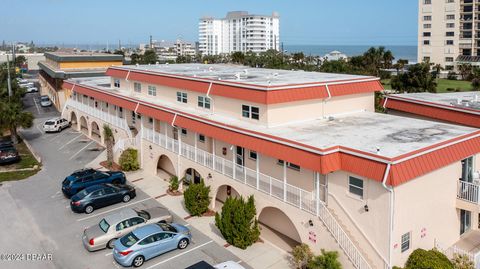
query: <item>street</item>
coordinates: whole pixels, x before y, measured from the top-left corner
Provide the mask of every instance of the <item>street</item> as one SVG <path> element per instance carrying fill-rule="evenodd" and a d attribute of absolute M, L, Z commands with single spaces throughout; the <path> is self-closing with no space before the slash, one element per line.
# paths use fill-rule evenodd
<path fill-rule="evenodd" d="M 39 173 L 25 180 L 13 182 L 5 182 L 0 187 L 0 212 L 1 216 L 0 225 L 5 228 L 0 233 L 2 240 L 0 247 L 0 268 L 120 268 L 111 255 L 112 251 L 107 249 L 89 253 L 82 245 L 81 236 L 85 227 L 97 224 L 105 215 L 126 207 L 143 208 L 161 205 L 158 199 L 149 196 L 137 188 L 137 197 L 128 203 L 120 203 L 97 210 L 90 215 L 73 213 L 69 206 L 69 202 L 60 191 L 61 181 L 74 170 L 82 168 L 96 157 L 103 151 L 102 147 L 82 134 L 70 128 L 58 133 L 43 134 L 41 126 L 46 119 L 60 115 L 53 107 L 43 108 L 37 105 L 38 93 L 26 94 L 24 101 L 27 110 L 35 114 L 34 127 L 21 132 L 42 158 L 43 168 Z M 142 268 L 184 268 L 202 260 L 214 264 L 229 260 L 239 261 L 239 259 L 196 229 L 192 228 L 193 242 L 184 250 L 174 250 L 146 262 Z M 183 219 L 174 214 L 174 222 L 188 225 Z M 39 254 L 34 262 L 31 254 Z M 245 263 L 241 265 L 250 268 Z"/>

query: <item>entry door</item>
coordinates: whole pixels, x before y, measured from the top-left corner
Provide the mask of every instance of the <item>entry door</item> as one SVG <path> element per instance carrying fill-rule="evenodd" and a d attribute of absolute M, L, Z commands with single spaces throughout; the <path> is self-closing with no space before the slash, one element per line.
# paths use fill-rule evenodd
<path fill-rule="evenodd" d="M 471 213 L 470 211 L 462 210 L 460 212 L 460 233 L 461 235 L 470 230 L 471 226 Z"/>
<path fill-rule="evenodd" d="M 472 173 L 473 175 L 473 157 L 469 157 L 469 158 L 462 160 L 462 181 L 471 182 L 472 182 L 473 178 Z"/>
<path fill-rule="evenodd" d="M 242 166 L 244 166 L 244 148 L 237 146 L 236 147 L 236 164 Z"/>

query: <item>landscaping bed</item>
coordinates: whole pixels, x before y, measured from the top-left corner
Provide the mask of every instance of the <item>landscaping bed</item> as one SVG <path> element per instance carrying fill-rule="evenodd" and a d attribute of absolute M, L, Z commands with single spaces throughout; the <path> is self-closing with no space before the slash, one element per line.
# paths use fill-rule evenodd
<path fill-rule="evenodd" d="M 27 146 L 22 140 L 20 143 L 14 146 L 18 152 L 20 156 L 20 161 L 11 164 L 5 165 L 0 166 L 0 182 L 5 181 L 15 180 L 19 180 L 24 179 L 36 174 L 40 170 L 41 166 Z M 6 140 L 10 138 L 8 137 L 2 137 L 2 140 Z"/>

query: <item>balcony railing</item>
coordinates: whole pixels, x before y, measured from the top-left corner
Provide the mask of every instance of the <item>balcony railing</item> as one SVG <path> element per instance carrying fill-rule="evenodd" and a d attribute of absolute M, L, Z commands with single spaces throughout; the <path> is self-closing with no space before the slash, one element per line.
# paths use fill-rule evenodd
<path fill-rule="evenodd" d="M 96 108 L 79 102 L 73 99 L 69 99 L 66 104 L 66 107 L 71 107 L 91 116 L 99 119 L 112 125 L 122 129 L 126 131 L 130 139 L 132 136 L 130 129 L 125 118 L 121 118 Z"/>
<path fill-rule="evenodd" d="M 317 215 L 338 243 L 355 267 L 359 269 L 371 269 L 371 267 L 351 239 L 325 205 L 320 199 L 316 199 L 315 194 L 294 186 L 272 177 L 243 166 L 238 165 L 231 161 L 171 138 L 170 138 L 151 129 L 143 128 L 141 133 L 144 139 L 167 149 L 201 165 L 211 169 L 215 171 L 264 193 L 312 214 Z"/>
<path fill-rule="evenodd" d="M 480 185 L 460 180 L 458 182 L 457 194 L 457 198 L 473 203 L 479 203 L 479 189 Z"/>

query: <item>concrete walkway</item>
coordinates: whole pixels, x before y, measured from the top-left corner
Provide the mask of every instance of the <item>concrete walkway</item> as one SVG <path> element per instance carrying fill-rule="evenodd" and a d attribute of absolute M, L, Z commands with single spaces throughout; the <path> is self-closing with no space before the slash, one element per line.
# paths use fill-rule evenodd
<path fill-rule="evenodd" d="M 222 236 L 220 232 L 215 225 L 214 217 L 191 217 L 185 208 L 183 201 L 183 196 L 171 196 L 166 193 L 169 184 L 167 180 L 158 176 L 147 175 L 142 169 L 134 172 L 126 173 L 129 182 L 149 195 L 155 198 L 173 212 L 180 216 L 183 216 L 190 225 L 202 232 L 220 245 L 227 246 L 225 248 L 241 259 L 241 261 L 256 269 L 282 269 L 293 268 L 290 261 L 290 255 L 284 250 L 267 241 L 262 238 L 263 242 L 256 243 L 245 250 L 240 249 L 233 246 L 229 246 Z M 98 164 L 107 158 L 105 152 L 98 156 L 98 158 L 91 162 L 87 167 L 97 168 L 102 167 Z"/>

